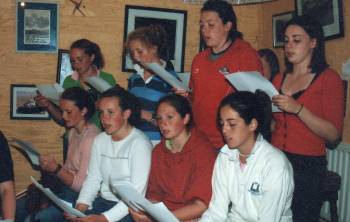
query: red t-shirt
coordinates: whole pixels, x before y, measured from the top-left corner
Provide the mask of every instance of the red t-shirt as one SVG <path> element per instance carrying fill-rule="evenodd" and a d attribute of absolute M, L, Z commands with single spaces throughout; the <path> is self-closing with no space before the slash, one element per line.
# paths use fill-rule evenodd
<path fill-rule="evenodd" d="M 221 148 L 224 144 L 220 131 L 217 129 L 216 124 L 217 109 L 222 99 L 227 95 L 235 91 L 234 87 L 227 81 L 219 70 L 224 67 L 230 72 L 247 71 L 258 71 L 262 74 L 262 65 L 256 50 L 251 47 L 250 44 L 240 39 L 236 39 L 235 41 L 225 53 L 215 60 L 211 60 L 210 57 L 211 51 L 208 49 L 198 54 L 193 60 L 192 65 L 190 84 L 192 91 L 191 97 L 194 117 L 196 127 L 206 135 L 215 148 Z"/>
<path fill-rule="evenodd" d="M 343 125 L 344 97 L 344 91 L 342 81 L 337 73 L 333 70 L 328 68 L 317 77 L 297 99 L 298 102 L 302 104 L 315 115 L 323 119 L 332 123 L 341 134 Z M 311 156 L 322 156 L 326 154 L 325 140 L 314 133 L 295 115 L 282 112 L 273 114 L 276 124 L 275 129 L 272 135 L 272 144 L 281 149 L 290 153 Z M 279 74 L 274 78 L 273 83 L 278 90 L 282 87 L 283 75 Z"/>
<path fill-rule="evenodd" d="M 172 211 L 191 203 L 195 199 L 199 199 L 208 205 L 211 198 L 211 180 L 213 168 L 216 157 L 216 151 L 204 135 L 193 128 L 189 139 L 180 153 L 172 153 L 166 148 L 164 139 L 154 148 L 152 155 L 152 162 L 148 188 L 147 190 L 146 197 L 151 200 L 159 202 L 161 201 Z"/>

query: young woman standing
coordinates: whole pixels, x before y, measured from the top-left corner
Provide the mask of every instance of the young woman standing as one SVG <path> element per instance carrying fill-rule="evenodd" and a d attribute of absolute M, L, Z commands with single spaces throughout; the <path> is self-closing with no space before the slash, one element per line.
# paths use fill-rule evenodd
<path fill-rule="evenodd" d="M 174 76 L 178 78 L 178 77 L 172 66 L 168 65 L 172 62 L 167 62 L 168 46 L 166 32 L 162 26 L 158 25 L 149 25 L 151 26 L 141 27 L 136 29 L 128 35 L 126 45 L 129 52 L 136 68 L 137 72 L 131 75 L 128 81 L 128 90 L 140 100 L 142 106 L 141 115 L 142 121 L 136 126 L 141 130 L 149 137 L 154 144 L 159 143 L 161 137 L 155 121 L 155 112 L 156 106 L 159 100 L 171 92 L 172 87 L 161 78 L 156 75 L 150 70 L 144 67 L 143 63 L 157 63 L 162 66 Z"/>
<path fill-rule="evenodd" d="M 191 95 L 178 90 L 177 93 L 190 97 L 192 103 L 194 118 L 197 128 L 207 136 L 214 147 L 218 149 L 222 147 L 224 143 L 220 132 L 217 128 L 215 118 L 217 109 L 221 100 L 227 95 L 235 91 L 234 87 L 226 81 L 224 76 L 220 71 L 232 72 L 245 71 L 258 71 L 262 74 L 262 65 L 256 50 L 251 47 L 246 41 L 242 40 L 242 35 L 237 29 L 237 19 L 232 7 L 229 3 L 223 0 L 208 0 L 203 6 L 201 10 L 200 25 L 201 36 L 205 42 L 207 49 L 200 53 L 193 59 L 191 71 L 190 87 L 192 91 Z"/>
<path fill-rule="evenodd" d="M 285 38 L 285 58 L 286 68 L 285 72 L 276 76 L 273 82 L 276 88 L 280 91 L 280 95 L 273 97 L 273 103 L 284 112 L 274 114 L 276 123 L 272 138 L 272 144 L 284 151 L 293 166 L 295 186 L 292 209 L 294 222 L 314 222 L 319 221 L 319 216 L 322 203 L 321 195 L 322 189 L 322 183 L 326 170 L 326 142 L 334 143 L 341 137 L 343 118 L 344 98 L 343 86 L 339 75 L 333 70 L 329 68 L 325 58 L 325 50 L 322 27 L 318 22 L 306 16 L 292 18 L 287 24 L 284 32 Z"/>

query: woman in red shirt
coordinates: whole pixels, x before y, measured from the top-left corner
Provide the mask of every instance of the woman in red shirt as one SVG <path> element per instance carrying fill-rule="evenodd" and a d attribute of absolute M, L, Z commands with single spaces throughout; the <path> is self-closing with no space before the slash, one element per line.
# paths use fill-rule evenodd
<path fill-rule="evenodd" d="M 158 104 L 156 112 L 156 119 L 163 138 L 161 143 L 156 146 L 152 154 L 152 159 L 151 170 L 146 198 L 154 202 L 163 202 L 173 213 L 180 221 L 184 221 L 193 220 L 201 217 L 202 213 L 207 209 L 211 196 L 211 179 L 216 153 L 209 141 L 201 132 L 192 127 L 193 122 L 191 109 L 187 98 L 174 94 L 162 98 Z M 134 220 L 138 222 L 152 221 L 147 215 L 130 210 Z"/>
<path fill-rule="evenodd" d="M 285 37 L 285 53 L 286 71 L 274 78 L 273 83 L 281 93 L 273 98 L 273 102 L 283 112 L 274 114 L 276 125 L 272 137 L 272 144 L 284 151 L 292 164 L 294 172 L 295 188 L 292 206 L 294 222 L 306 221 L 311 222 L 318 222 L 322 201 L 320 197 L 322 181 L 326 170 L 326 142 L 335 142 L 341 137 L 343 118 L 343 86 L 340 77 L 334 70 L 330 69 L 326 61 L 322 28 L 318 22 L 306 16 L 300 16 L 292 19 L 286 24 L 284 33 Z"/>
<path fill-rule="evenodd" d="M 237 28 L 236 16 L 231 4 L 224 0 L 207 0 L 201 9 L 200 22 L 200 29 L 201 35 L 207 47 L 205 50 L 197 54 L 192 62 L 190 82 L 191 94 L 182 93 L 181 95 L 189 96 L 193 109 L 194 119 L 197 129 L 203 132 L 209 139 L 213 146 L 219 150 L 224 144 L 222 136 L 216 125 L 216 114 L 220 101 L 229 94 L 236 91 L 234 87 L 228 82 L 220 71 L 226 71 L 231 73 L 241 71 L 254 71 L 263 72 L 262 65 L 256 50 L 247 42 L 243 40 L 242 35 Z M 181 93 L 179 89 L 176 93 Z"/>

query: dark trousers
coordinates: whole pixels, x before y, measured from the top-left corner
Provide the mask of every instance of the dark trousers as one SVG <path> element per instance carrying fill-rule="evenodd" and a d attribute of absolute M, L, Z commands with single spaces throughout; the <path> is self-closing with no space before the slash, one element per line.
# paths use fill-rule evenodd
<path fill-rule="evenodd" d="M 321 196 L 322 190 L 322 183 L 325 175 L 327 163 L 325 156 L 316 157 L 312 156 L 306 156 L 284 152 L 291 163 L 294 171 L 294 177 L 295 189 L 294 189 L 292 205 L 293 219 L 294 222 L 318 222 L 319 220 L 320 211 L 322 206 L 322 200 Z"/>

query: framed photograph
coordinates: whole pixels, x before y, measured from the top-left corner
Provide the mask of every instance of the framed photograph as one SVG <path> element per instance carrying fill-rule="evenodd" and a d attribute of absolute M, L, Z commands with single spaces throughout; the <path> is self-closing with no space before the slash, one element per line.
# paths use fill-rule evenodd
<path fill-rule="evenodd" d="M 124 38 L 124 42 L 125 42 L 129 33 L 135 29 L 139 27 L 147 26 L 153 24 L 157 24 L 162 26 L 166 31 L 168 36 L 169 50 L 168 55 L 169 59 L 173 64 L 176 72 L 183 72 L 184 66 L 184 56 L 186 37 L 187 11 L 182 10 L 178 10 L 158 8 L 135 6 L 126 5 L 125 12 Z M 124 50 L 122 61 L 122 71 L 127 72 L 133 72 L 133 66 L 132 61 L 128 52 Z"/>
<path fill-rule="evenodd" d="M 59 49 L 58 52 L 57 71 L 56 78 L 56 82 L 63 86 L 63 82 L 66 77 L 72 74 L 73 71 L 70 60 L 70 51 L 68 50 L 63 49 Z"/>
<path fill-rule="evenodd" d="M 342 0 L 295 0 L 295 9 L 298 15 L 308 15 L 314 18 L 320 22 L 322 26 L 324 32 L 325 40 L 335 39 L 344 36 L 343 18 L 343 13 Z"/>
<path fill-rule="evenodd" d="M 23 84 L 11 84 L 11 89 L 10 95 L 11 93 L 10 115 L 10 119 L 23 119 L 49 120 L 50 118 L 48 112 L 44 109 L 36 106 L 34 99 L 37 93 L 37 89 L 35 85 Z"/>
<path fill-rule="evenodd" d="M 33 52 L 56 53 L 58 40 L 57 41 L 58 31 L 58 4 L 53 2 L 49 3 L 42 3 L 35 1 L 25 0 L 27 1 L 22 1 L 17 0 L 16 4 L 17 10 L 16 23 L 17 27 L 16 32 L 16 48 L 18 52 Z"/>
<path fill-rule="evenodd" d="M 286 12 L 278 14 L 272 16 L 272 21 L 273 39 L 273 47 L 283 47 L 284 43 L 284 36 L 283 29 L 287 21 L 288 22 L 292 17 L 293 19 L 294 12 L 292 11 L 288 12 Z"/>

